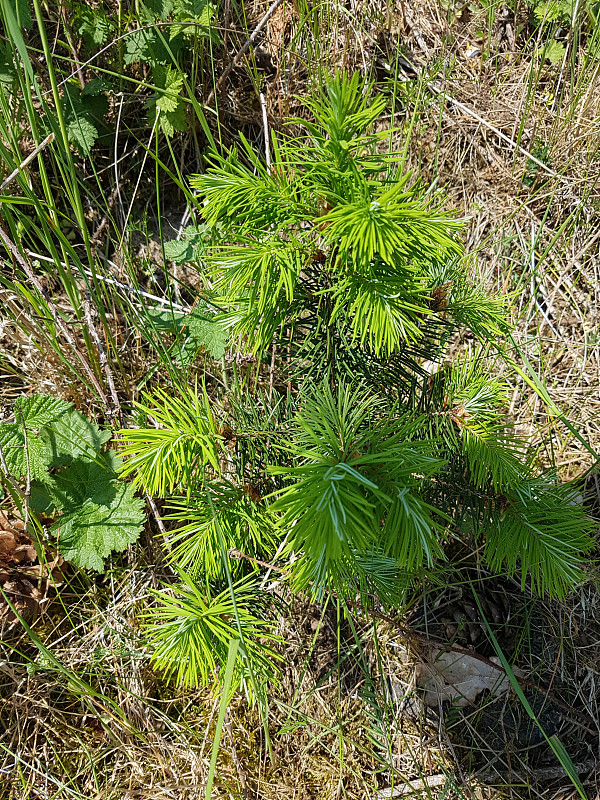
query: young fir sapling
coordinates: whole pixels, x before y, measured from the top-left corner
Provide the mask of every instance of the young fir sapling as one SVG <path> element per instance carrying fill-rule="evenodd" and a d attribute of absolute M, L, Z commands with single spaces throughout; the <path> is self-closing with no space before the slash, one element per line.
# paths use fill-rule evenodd
<path fill-rule="evenodd" d="M 512 433 L 506 417 L 509 365 L 504 364 L 505 379 L 490 374 L 491 352 L 501 355 L 502 338 L 509 328 L 506 297 L 486 294 L 466 267 L 459 238 L 460 221 L 408 174 L 391 145 L 396 133 L 377 129 L 386 103 L 355 76 L 337 75 L 306 105 L 308 119 L 293 120 L 295 135 L 273 135 L 270 167 L 242 135 L 239 148 L 210 154 L 205 174 L 192 177 L 200 212 L 212 235 L 199 269 L 230 338 L 270 367 L 270 392 L 236 379 L 228 392 L 180 386 L 148 396 L 138 407 L 153 424 L 123 432 L 124 475 L 166 500 L 175 529 L 170 535 L 171 560 L 182 572 L 180 601 L 163 598 L 157 610 L 162 626 L 149 629 L 161 668 L 188 682 L 204 676 L 193 665 L 214 639 L 189 594 L 199 590 L 207 607 L 227 589 L 235 606 L 236 581 L 243 578 L 244 608 L 253 615 L 244 621 L 236 611 L 241 660 L 257 677 L 266 672 L 252 657 L 253 632 L 265 611 L 262 575 L 271 561 L 293 588 L 319 598 L 330 592 L 366 607 L 399 605 L 408 584 L 444 560 L 451 538 L 482 544 L 489 569 L 511 575 L 520 570 L 522 587 L 561 596 L 583 578 L 582 560 L 591 547 L 590 524 L 570 485 L 560 483 L 552 473 L 540 472 L 526 442 Z M 449 348 L 466 329 L 479 341 L 449 360 Z"/>

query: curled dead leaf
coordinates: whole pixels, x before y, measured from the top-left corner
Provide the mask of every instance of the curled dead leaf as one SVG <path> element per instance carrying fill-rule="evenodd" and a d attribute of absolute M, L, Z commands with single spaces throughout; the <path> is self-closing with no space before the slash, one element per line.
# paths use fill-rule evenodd
<path fill-rule="evenodd" d="M 487 691 L 496 696 L 507 694 L 511 687 L 510 680 L 500 665 L 499 659 L 493 657 L 488 660 L 482 660 L 463 652 L 448 652 L 432 648 L 427 663 L 418 664 L 416 680 L 417 685 L 425 690 L 425 704 L 436 707 L 440 702 L 449 701 L 458 706 L 465 706 L 474 702 L 483 691 Z M 512 668 L 516 677 L 524 677 L 523 672 L 517 668 Z"/>

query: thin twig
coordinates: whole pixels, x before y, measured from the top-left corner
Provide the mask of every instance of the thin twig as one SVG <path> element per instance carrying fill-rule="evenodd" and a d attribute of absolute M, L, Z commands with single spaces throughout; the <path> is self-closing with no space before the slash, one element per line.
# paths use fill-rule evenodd
<path fill-rule="evenodd" d="M 21 163 L 3 182 L 0 186 L 0 191 L 2 191 L 7 185 L 11 183 L 18 174 L 49 144 L 54 140 L 54 133 L 50 133 L 34 150 L 34 151 L 25 158 Z"/>
<path fill-rule="evenodd" d="M 136 295 L 141 298 L 146 298 L 168 307 L 174 311 L 187 314 L 193 311 L 191 307 L 176 304 L 166 298 L 163 298 L 141 290 L 118 281 L 112 277 L 95 274 L 87 268 L 83 268 L 83 272 L 89 277 L 94 278 L 99 281 Z M 44 261 L 48 263 L 56 263 L 55 259 L 27 249 L 27 255 L 34 259 Z M 116 269 L 118 266 L 107 258 L 106 263 L 110 266 Z M 68 266 L 63 262 L 59 262 L 64 267 Z M 148 304 L 143 304 L 146 308 Z"/>
<path fill-rule="evenodd" d="M 206 101 L 205 105 L 208 106 L 213 102 L 215 95 L 219 93 L 225 81 L 231 72 L 239 63 L 244 55 L 254 42 L 258 35 L 283 1 L 284 0 L 275 0 L 268 9 L 244 44 L 236 54 L 228 66 L 222 73 Z"/>

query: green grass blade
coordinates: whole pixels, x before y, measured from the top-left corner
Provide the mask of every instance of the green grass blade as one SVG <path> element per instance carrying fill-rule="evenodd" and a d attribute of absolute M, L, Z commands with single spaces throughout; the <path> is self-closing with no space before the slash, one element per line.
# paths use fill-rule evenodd
<path fill-rule="evenodd" d="M 216 768 L 216 764 L 219 751 L 223 725 L 225 716 L 230 698 L 230 692 L 236 658 L 240 642 L 240 639 L 232 639 L 229 645 L 228 655 L 220 704 L 219 713 L 217 721 L 205 793 L 205 800 L 211 800 L 212 790 Z"/>

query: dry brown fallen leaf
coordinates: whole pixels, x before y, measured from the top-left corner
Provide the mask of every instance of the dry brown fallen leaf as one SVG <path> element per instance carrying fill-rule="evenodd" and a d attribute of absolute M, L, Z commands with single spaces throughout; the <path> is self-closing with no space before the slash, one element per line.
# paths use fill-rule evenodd
<path fill-rule="evenodd" d="M 486 690 L 497 696 L 509 693 L 511 686 L 509 678 L 501 669 L 497 669 L 491 665 L 466 653 L 448 652 L 433 648 L 428 662 L 417 665 L 416 684 L 425 690 L 425 703 L 430 706 L 436 706 L 441 702 L 447 700 L 458 706 L 465 706 L 473 703 L 482 692 Z M 523 672 L 517 668 L 512 668 L 516 677 L 524 677 Z M 493 656 L 490 660 L 500 666 L 500 660 Z"/>

